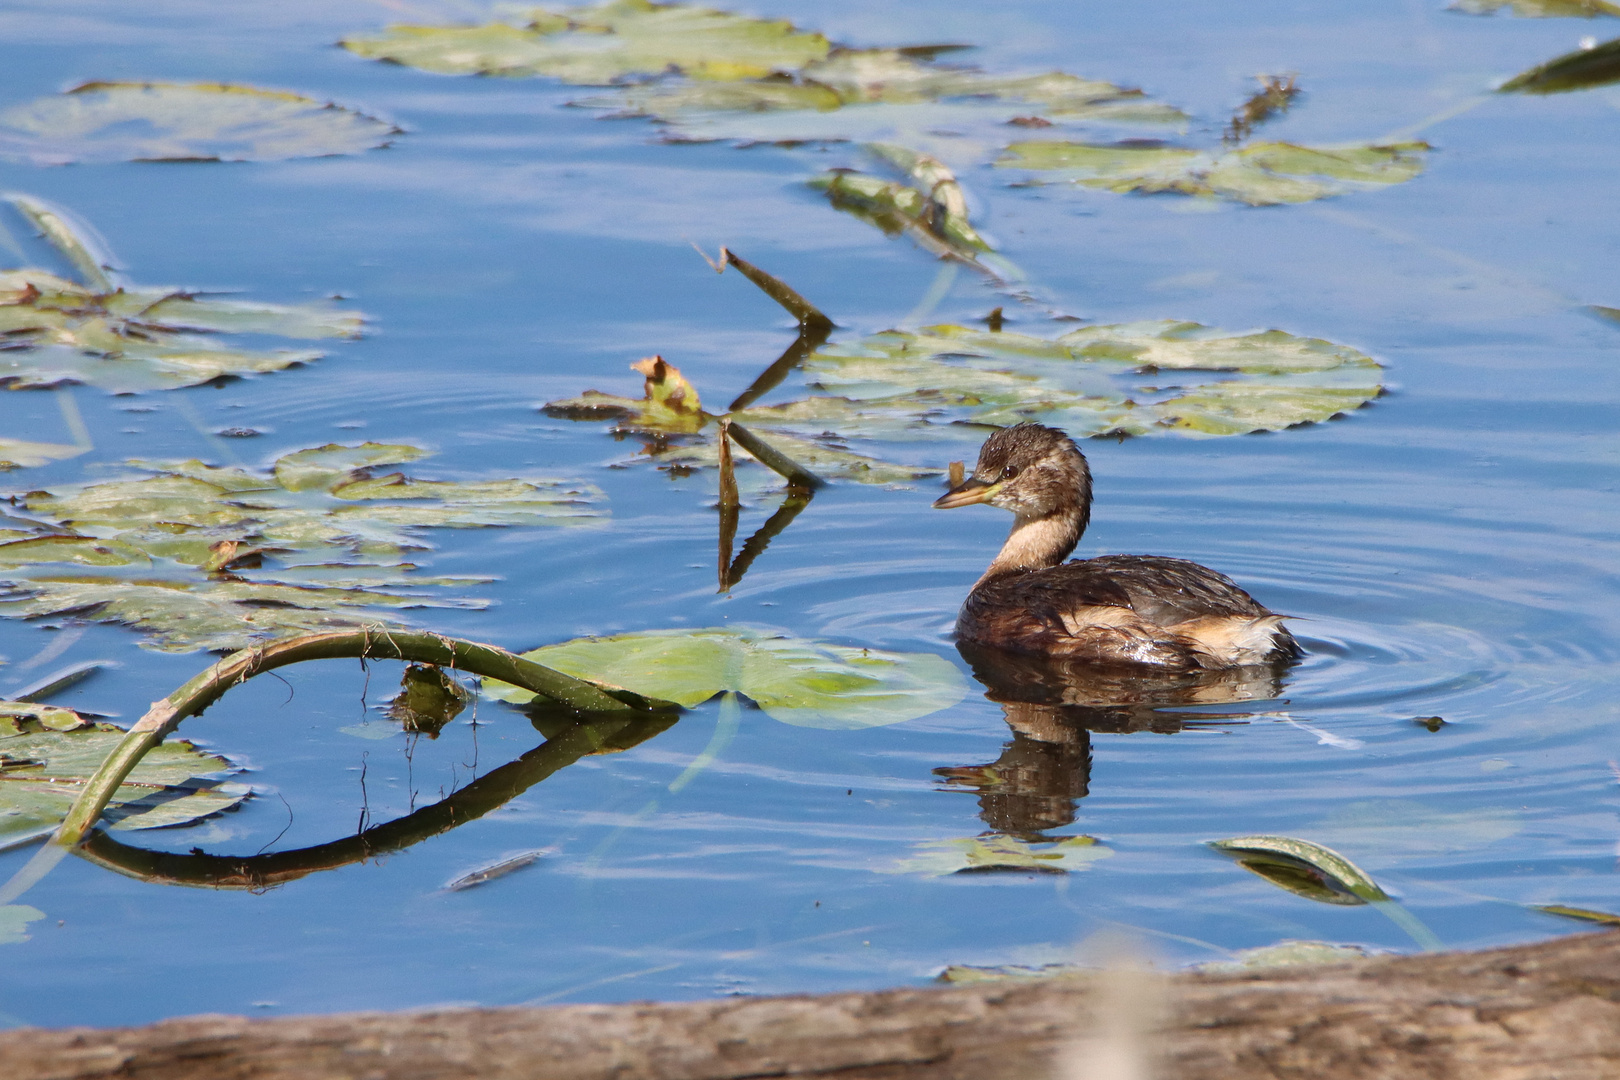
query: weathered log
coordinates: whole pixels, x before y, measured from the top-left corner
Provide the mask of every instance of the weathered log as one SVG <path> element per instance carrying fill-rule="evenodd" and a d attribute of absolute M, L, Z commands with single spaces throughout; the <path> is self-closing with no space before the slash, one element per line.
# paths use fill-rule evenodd
<path fill-rule="evenodd" d="M 1120 1013 L 1104 974 L 1096 979 L 1026 980 L 959 987 L 677 1003 L 454 1010 L 253 1020 L 231 1016 L 198 1016 L 127 1029 L 22 1029 L 0 1034 L 0 1075 L 7 1080 L 573 1080 L 709 1080 L 788 1076 L 867 1080 L 1035 1078 L 1053 1076 L 1071 1040 L 1091 1033 L 1098 1017 Z M 1181 974 L 1160 980 L 1166 1009 L 1142 1039 L 1159 1060 L 1159 1075 L 1183 1080 L 1241 1077 L 1379 1080 L 1575 1080 L 1620 1076 L 1620 931 L 1485 952 L 1378 958 L 1329 966 L 1227 974 Z"/>

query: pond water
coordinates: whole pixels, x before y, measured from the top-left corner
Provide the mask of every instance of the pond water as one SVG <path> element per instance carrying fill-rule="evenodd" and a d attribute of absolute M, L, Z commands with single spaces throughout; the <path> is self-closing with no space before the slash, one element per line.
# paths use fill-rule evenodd
<path fill-rule="evenodd" d="M 335 441 L 409 442 L 435 451 L 412 474 L 460 481 L 543 474 L 598 485 L 611 515 L 587 527 L 432 530 L 423 571 L 495 578 L 457 591 L 492 605 L 405 612 L 415 624 L 520 650 L 596 633 L 747 624 L 845 645 L 948 657 L 955 610 L 1008 527 L 999 511 L 931 511 L 940 484 L 829 484 L 725 595 L 716 592 L 716 474 L 626 464 L 640 444 L 538 408 L 588 388 L 637 395 L 631 360 L 662 353 L 715 403 L 731 399 L 794 338 L 792 320 L 735 272 L 717 278 L 691 248 L 728 246 L 788 281 L 840 324 L 835 339 L 1007 310 L 1007 329 L 1049 336 L 1078 324 L 1178 318 L 1234 329 L 1273 328 L 1350 345 L 1385 364 L 1383 397 L 1341 419 L 1264 435 L 1087 439 L 1097 502 L 1080 554 L 1154 551 L 1224 570 L 1293 623 L 1307 654 L 1271 700 L 1207 707 L 1196 725 L 1035 738 L 975 686 L 958 705 L 890 727 L 818 731 L 710 700 L 621 752 L 580 757 L 484 816 L 400 850 L 255 891 L 215 891 L 142 880 L 70 857 L 18 900 L 44 913 L 0 951 L 0 1022 L 118 1024 L 202 1011 L 268 1014 L 438 1005 L 667 999 L 922 984 L 947 966 L 1057 963 L 1094 932 L 1126 927 L 1167 967 L 1293 938 L 1410 952 L 1415 940 L 1382 906 L 1320 903 L 1276 887 L 1205 845 L 1222 837 L 1276 833 L 1331 846 L 1364 868 L 1447 948 L 1481 948 L 1581 930 L 1530 905 L 1620 909 L 1620 674 L 1616 409 L 1620 331 L 1581 306 L 1620 303 L 1613 190 L 1620 167 L 1620 89 L 1474 100 L 1501 79 L 1613 30 L 1612 20 L 1481 18 L 1445 11 L 1441 0 L 1132 3 L 1025 0 L 995 5 L 750 0 L 747 14 L 780 16 L 854 46 L 971 42 L 970 61 L 992 72 L 1063 70 L 1141 88 L 1192 115 L 1187 139 L 1210 146 L 1259 73 L 1296 72 L 1304 94 L 1263 136 L 1318 146 L 1412 133 L 1434 147 L 1417 179 L 1315 202 L 1262 207 L 1034 185 L 982 161 L 954 161 L 978 224 L 1027 275 L 1030 302 L 833 209 L 803 181 L 828 166 L 867 166 L 856 146 L 660 142 L 651 123 L 565 106 L 588 92 L 549 80 L 452 77 L 366 60 L 333 46 L 346 33 L 480 18 L 473 3 L 110 4 L 76 0 L 12 0 L 0 14 L 6 107 L 91 79 L 243 82 L 337 101 L 405 128 L 391 149 L 272 163 L 0 164 L 0 187 L 46 199 L 91 223 L 134 278 L 291 302 L 339 294 L 370 320 L 366 334 L 305 368 L 177 390 L 119 397 L 88 386 L 4 393 L 0 436 L 68 444 L 75 409 L 95 448 L 71 460 L 0 475 L 15 493 L 108 477 L 128 458 L 262 466 L 289 451 Z M 399 666 L 325 660 L 252 681 L 180 732 L 246 767 L 254 798 L 195 827 L 121 836 L 161 850 L 237 856 L 323 844 L 426 805 L 542 745 L 546 723 L 486 698 L 432 741 L 403 735 L 382 716 Z M 60 666 L 100 659 L 113 664 L 53 701 L 133 720 L 211 658 L 139 648 L 140 634 L 78 616 L 0 620 L 0 699 Z M 1042 831 L 1047 841 L 1086 836 L 1057 872 L 949 873 L 949 841 Z M 986 429 L 965 427 L 893 452 L 933 467 L 972 456 Z M 745 482 L 740 536 L 750 535 L 782 500 L 760 477 Z M 535 850 L 535 862 L 474 889 L 445 889 L 464 873 Z M 31 858 L 26 846 L 0 854 L 0 881 Z"/>

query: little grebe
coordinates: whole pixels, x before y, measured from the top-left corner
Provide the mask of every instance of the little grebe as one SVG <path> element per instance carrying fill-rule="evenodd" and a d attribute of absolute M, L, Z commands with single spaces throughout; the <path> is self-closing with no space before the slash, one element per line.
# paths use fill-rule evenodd
<path fill-rule="evenodd" d="M 932 504 L 939 509 L 986 503 L 1012 511 L 1016 518 L 1006 543 L 964 602 L 956 626 L 959 639 L 1018 652 L 1107 664 L 1144 665 L 1169 672 L 1229 668 L 1292 659 L 1299 648 L 1276 616 L 1226 576 L 1187 560 L 1159 556 L 1109 555 L 1064 563 L 1088 525 L 1092 495 L 1087 459 L 1064 432 L 1026 422 L 994 433 L 983 445 L 973 474 Z"/>

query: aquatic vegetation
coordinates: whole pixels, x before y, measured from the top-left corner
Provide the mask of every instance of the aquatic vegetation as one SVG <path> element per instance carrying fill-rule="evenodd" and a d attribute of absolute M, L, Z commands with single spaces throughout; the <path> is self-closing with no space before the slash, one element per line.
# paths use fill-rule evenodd
<path fill-rule="evenodd" d="M 35 839 L 53 830 L 86 787 L 92 775 L 127 733 L 113 725 L 85 720 L 66 708 L 0 701 L 0 849 Z M 175 739 L 150 752 L 111 796 L 106 817 L 113 829 L 132 830 L 180 826 L 238 806 L 251 792 L 247 786 L 222 779 L 238 769 L 229 759 L 201 751 L 189 742 Z"/>
<path fill-rule="evenodd" d="M 389 145 L 402 129 L 356 111 L 293 93 L 232 84 L 95 81 L 0 112 L 0 159 L 47 165 L 133 161 L 257 161 L 356 153 Z"/>
<path fill-rule="evenodd" d="M 772 718 L 795 726 L 840 729 L 880 726 L 912 720 L 955 704 L 966 696 L 967 684 L 954 665 L 931 652 L 908 654 L 830 644 L 756 628 L 719 627 L 700 629 L 673 629 L 583 639 L 539 648 L 521 655 L 557 670 L 691 708 L 727 691 L 743 694 Z M 486 691 L 495 697 L 518 705 L 533 700 L 533 694 L 486 679 Z"/>
<path fill-rule="evenodd" d="M 1030 184 L 1066 183 L 1118 192 L 1149 194 L 1169 193 L 1222 199 L 1257 206 L 1307 202 L 1364 189 L 1406 182 L 1422 172 L 1427 143 L 1362 144 L 1328 147 L 1309 147 L 1280 142 L 1255 143 L 1223 151 L 1160 145 L 1075 143 L 1063 141 L 1026 141 L 1011 144 L 996 166 L 1062 174 L 1058 179 L 1032 178 Z"/>
<path fill-rule="evenodd" d="M 1236 145 L 1246 141 L 1256 128 L 1289 111 L 1302 91 L 1298 86 L 1296 74 L 1282 76 L 1264 75 L 1256 77 L 1261 87 L 1245 101 L 1234 114 L 1223 135 L 1223 144 Z"/>
<path fill-rule="evenodd" d="M 389 708 L 389 718 L 399 722 L 406 733 L 423 734 L 436 739 L 440 731 L 462 712 L 471 699 L 470 692 L 437 665 L 411 664 L 406 667 L 401 680 L 401 689 Z"/>
<path fill-rule="evenodd" d="M 86 447 L 69 444 L 54 444 L 0 437 L 0 471 L 40 466 L 52 461 L 67 460 L 86 452 Z"/>
<path fill-rule="evenodd" d="M 1473 15 L 1493 15 L 1505 10 L 1518 17 L 1534 18 L 1620 16 L 1620 7 L 1608 0 L 1454 0 L 1447 9 Z"/>
<path fill-rule="evenodd" d="M 801 139 L 790 127 L 800 117 L 820 117 L 856 106 L 962 103 L 997 108 L 996 122 L 1006 122 L 1017 110 L 1035 108 L 1063 117 L 1158 123 L 1184 120 L 1180 111 L 1145 100 L 1141 92 L 1060 72 L 1007 76 L 935 61 L 950 46 L 850 49 L 779 20 L 758 19 L 685 4 L 657 4 L 641 0 L 616 0 L 602 5 L 555 11 L 533 7 L 510 21 L 467 26 L 393 25 L 380 34 L 346 36 L 341 45 L 357 54 L 440 73 L 551 77 L 579 86 L 631 82 L 608 95 L 582 99 L 577 105 L 658 119 L 684 138 Z M 840 118 L 833 132 L 808 137 L 841 139 L 854 137 L 839 124 L 861 122 Z"/>
<path fill-rule="evenodd" d="M 996 833 L 988 833 L 979 836 L 930 841 L 919 844 L 915 856 L 897 862 L 886 872 L 919 874 L 927 876 L 1004 871 L 1062 873 L 1088 869 L 1093 862 L 1113 856 L 1114 852 L 1089 835 L 1032 840 Z"/>
<path fill-rule="evenodd" d="M 1337 852 L 1309 841 L 1277 836 L 1247 836 L 1209 842 L 1210 846 L 1237 859 L 1240 865 L 1268 881 L 1297 895 L 1329 904 L 1352 905 L 1388 901 L 1389 897 L 1368 874 Z"/>
<path fill-rule="evenodd" d="M 1620 38 L 1564 54 L 1519 74 L 1499 87 L 1500 92 L 1518 92 L 1534 94 L 1561 93 L 1608 85 L 1620 81 Z"/>
<path fill-rule="evenodd" d="M 65 212 L 31 196 L 12 196 L 8 200 L 76 271 L 78 282 L 37 267 L 0 271 L 0 331 L 8 346 L 0 352 L 0 388 L 18 390 L 81 383 L 120 393 L 193 386 L 219 378 L 277 371 L 318 359 L 325 354 L 311 349 L 266 351 L 218 347 L 216 335 L 250 333 L 306 339 L 359 337 L 363 316 L 327 304 L 273 305 L 215 298 L 180 289 L 141 286 L 123 282 L 106 266 L 109 260 Z M 39 460 L 72 455 L 36 446 L 19 446 L 17 453 Z"/>
<path fill-rule="evenodd" d="M 584 524 L 603 516 L 596 487 L 547 478 L 459 481 L 424 480 L 375 470 L 431 456 L 419 446 L 366 443 L 354 446 L 328 445 L 282 455 L 266 473 L 199 462 L 132 463 L 138 474 L 113 480 L 27 492 L 15 501 L 35 522 L 31 530 L 15 517 L 0 538 L 0 615 L 34 617 L 71 612 L 77 617 L 127 625 L 149 635 L 143 645 L 166 651 L 234 649 L 269 636 L 397 620 L 400 609 L 476 605 L 480 602 L 442 593 L 488 579 L 419 577 L 405 553 L 432 549 L 420 532 L 425 529 Z"/>
<path fill-rule="evenodd" d="M 1016 280 L 1024 275 L 1006 259 L 995 255 L 995 248 L 971 225 L 966 199 L 955 174 L 938 158 L 894 144 L 874 143 L 864 146 L 870 154 L 904 174 L 911 183 L 897 182 L 851 170 L 835 170 L 811 179 L 809 185 L 825 192 L 834 207 L 872 224 L 889 235 L 906 234 L 932 255 L 969 265 L 996 280 Z"/>

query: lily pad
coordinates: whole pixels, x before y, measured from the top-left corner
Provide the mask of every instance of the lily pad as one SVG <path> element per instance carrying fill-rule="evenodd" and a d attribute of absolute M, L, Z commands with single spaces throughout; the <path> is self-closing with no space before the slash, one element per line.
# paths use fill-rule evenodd
<path fill-rule="evenodd" d="M 1502 85 L 1499 91 L 1545 94 L 1566 92 L 1607 85 L 1620 81 L 1620 39 L 1615 39 L 1589 48 L 1583 48 L 1560 56 L 1520 74 Z"/>
<path fill-rule="evenodd" d="M 1248 836 L 1210 842 L 1210 846 L 1236 858 L 1244 868 L 1297 895 L 1327 903 L 1349 905 L 1389 901 L 1390 897 L 1364 871 L 1335 851 L 1310 841 L 1278 836 Z"/>
<path fill-rule="evenodd" d="M 45 913 L 29 905 L 18 904 L 0 905 L 0 945 L 21 943 L 30 939 L 27 929 L 28 924 L 44 918 Z"/>
<path fill-rule="evenodd" d="M 962 423 L 1002 426 L 1036 418 L 1077 435 L 1178 433 L 1222 436 L 1319 422 L 1358 408 L 1379 395 L 1381 368 L 1373 359 L 1351 348 L 1275 330 L 1234 334 L 1194 323 L 1166 320 L 1081 328 L 1054 339 L 946 325 L 882 333 L 854 343 L 836 343 L 813 354 L 804 365 L 808 385 L 824 394 L 816 419 L 848 438 L 917 438 Z M 773 426 L 761 409 L 742 414 L 752 425 Z M 792 422 L 795 406 L 778 406 L 783 424 Z"/>
<path fill-rule="evenodd" d="M 580 85 L 605 85 L 627 76 L 662 74 L 671 70 L 706 80 L 735 80 L 795 69 L 828 55 L 831 45 L 821 34 L 798 31 L 788 21 L 759 19 L 683 4 L 657 4 L 642 0 L 615 0 L 604 5 L 554 12 L 535 7 L 521 26 L 502 23 L 460 27 L 393 25 L 380 35 L 346 37 L 340 44 L 359 55 L 441 73 L 552 77 Z"/>
<path fill-rule="evenodd" d="M 133 161 L 251 161 L 348 154 L 388 145 L 401 129 L 359 112 L 292 93 L 222 83 L 89 82 L 61 94 L 49 96 L 0 112 L 0 159 L 47 165 Z"/>
<path fill-rule="evenodd" d="M 110 724 L 82 722 L 70 729 L 52 728 L 29 722 L 18 732 L 0 737 L 0 848 L 55 829 L 88 781 L 127 732 Z M 238 770 L 227 758 L 203 752 L 187 741 L 171 738 L 149 752 L 117 791 L 105 817 L 113 829 L 132 830 L 184 825 L 238 806 L 250 793 L 248 786 L 221 781 L 222 776 Z"/>
<path fill-rule="evenodd" d="M 484 579 L 418 577 L 403 554 L 432 547 L 420 534 L 423 529 L 582 524 L 601 518 L 596 487 L 543 478 L 459 481 L 419 480 L 398 472 L 377 476 L 375 469 L 428 456 L 419 446 L 368 443 L 357 446 L 330 445 L 283 455 L 267 474 L 197 462 L 135 463 L 146 475 L 26 493 L 16 500 L 26 512 L 50 523 L 50 528 L 0 544 L 0 614 L 29 617 L 65 612 L 133 627 L 150 635 L 149 646 L 169 651 L 234 649 L 265 637 L 391 621 L 384 611 L 419 607 L 480 606 L 482 602 L 440 594 Z"/>
<path fill-rule="evenodd" d="M 1055 141 L 1036 141 L 1011 144 L 997 166 L 1063 174 L 1059 181 L 1032 180 L 1038 184 L 1062 182 L 1120 192 L 1180 194 L 1224 199 L 1256 206 L 1307 202 L 1353 191 L 1405 182 L 1421 174 L 1428 145 L 1421 142 L 1310 147 L 1278 142 L 1256 143 L 1225 151 L 1128 144 L 1105 145 Z"/>
<path fill-rule="evenodd" d="M 85 383 L 118 393 L 192 386 L 218 378 L 276 371 L 321 358 L 316 350 L 263 351 L 220 347 L 215 335 L 223 333 L 274 334 L 302 339 L 359 337 L 363 317 L 328 304 L 274 305 L 213 298 L 186 291 L 115 283 L 92 244 L 74 230 L 69 216 L 44 202 L 24 195 L 8 199 L 76 269 L 86 285 L 37 268 L 0 271 L 0 332 L 8 346 L 0 352 L 0 387 L 11 389 L 47 388 L 67 383 Z M 19 448 L 24 456 L 70 456 L 63 447 L 39 449 Z M 0 458 L 11 443 L 0 440 Z"/>
<path fill-rule="evenodd" d="M 864 728 L 898 723 L 924 716 L 960 702 L 968 691 L 965 681 L 954 665 L 932 653 L 905 654 L 837 645 L 747 628 L 710 628 L 697 630 L 669 630 L 580 639 L 527 652 L 524 657 L 560 671 L 690 707 L 728 691 L 745 695 L 773 718 L 797 726 L 834 729 Z M 502 700 L 523 705 L 535 695 L 486 679 L 487 692 Z"/>
<path fill-rule="evenodd" d="M 66 460 L 80 455 L 88 451 L 89 447 L 73 445 L 43 443 L 0 437 L 0 471 L 18 468 L 36 467 L 52 461 Z"/>
<path fill-rule="evenodd" d="M 989 833 L 980 836 L 930 841 L 917 845 L 918 854 L 893 865 L 887 872 L 923 874 L 927 876 L 1004 871 L 1062 873 L 1088 869 L 1091 863 L 1112 856 L 1115 852 L 1089 836 L 1077 836 L 1045 841 L 1033 841 L 998 833 Z"/>
<path fill-rule="evenodd" d="M 1531 18 L 1620 16 L 1620 7 L 1605 0 L 1454 0 L 1448 9 L 1472 15 L 1493 15 L 1505 10 L 1516 16 Z"/>

